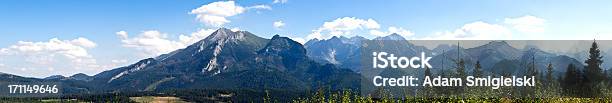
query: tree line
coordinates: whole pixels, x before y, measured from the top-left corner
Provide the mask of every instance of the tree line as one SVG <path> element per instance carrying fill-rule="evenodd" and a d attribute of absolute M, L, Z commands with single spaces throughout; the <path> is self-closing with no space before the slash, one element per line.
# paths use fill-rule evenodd
<path fill-rule="evenodd" d="M 564 74 L 557 76 L 554 75 L 554 68 L 553 64 L 549 63 L 545 66 L 547 68 L 542 72 L 538 71 L 535 61 L 535 55 L 531 59 L 532 61 L 524 66 L 524 75 L 533 76 L 537 78 L 535 87 L 502 87 L 499 89 L 492 89 L 489 87 L 467 87 L 463 86 L 451 87 L 424 87 L 417 93 L 416 97 L 529 97 L 536 98 L 559 97 L 578 97 L 583 98 L 608 97 L 612 96 L 612 82 L 611 77 L 607 70 L 605 70 L 600 66 L 603 62 L 601 52 L 599 49 L 598 44 L 594 41 L 589 50 L 589 57 L 583 62 L 586 64 L 557 64 L 560 65 L 568 65 Z M 455 66 L 450 70 L 445 71 L 442 69 L 437 76 L 465 77 L 469 72 L 475 77 L 483 77 L 484 74 L 480 61 L 476 61 L 473 67 L 472 71 L 466 71 L 466 65 L 469 65 L 462 59 L 458 57 L 453 61 Z M 492 73 L 492 77 L 499 76 L 507 77 L 512 75 L 511 73 L 503 71 L 498 74 Z M 434 76 L 430 68 L 425 68 L 424 72 L 424 76 Z"/>

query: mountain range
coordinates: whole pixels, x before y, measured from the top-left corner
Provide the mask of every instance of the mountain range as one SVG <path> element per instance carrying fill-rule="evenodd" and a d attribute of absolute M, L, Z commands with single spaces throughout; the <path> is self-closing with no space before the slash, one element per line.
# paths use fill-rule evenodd
<path fill-rule="evenodd" d="M 246 31 L 234 31 L 224 28 L 220 28 L 205 38 L 189 46 L 156 57 L 144 59 L 130 65 L 109 70 L 90 76 L 81 73 L 66 77 L 59 75 L 42 78 L 28 78 L 4 73 L 0 73 L 0 82 L 13 81 L 33 82 L 40 81 L 49 81 L 60 82 L 64 84 L 63 88 L 65 93 L 95 93 L 141 91 L 160 91 L 174 89 L 200 89 L 204 88 L 217 89 L 240 89 L 263 90 L 272 89 L 298 91 L 309 91 L 319 88 L 324 87 L 336 90 L 349 89 L 358 90 L 362 79 L 364 78 L 361 74 L 361 59 L 364 43 L 369 42 L 374 42 L 370 49 L 375 49 L 401 53 L 409 55 L 416 55 L 422 52 L 434 55 L 430 61 L 433 66 L 432 72 L 437 73 L 446 72 L 453 69 L 458 58 L 463 59 L 466 64 L 466 72 L 470 72 L 476 62 L 480 62 L 486 74 L 494 74 L 511 73 L 521 76 L 525 69 L 516 69 L 534 65 L 541 73 L 545 71 L 546 65 L 553 64 L 555 75 L 561 75 L 568 64 L 583 65 L 580 61 L 568 56 L 545 52 L 537 48 L 530 48 L 518 49 L 511 46 L 506 41 L 491 41 L 486 44 L 471 48 L 465 48 L 455 45 L 439 45 L 432 50 L 422 46 L 415 45 L 398 34 L 391 34 L 387 36 L 368 39 L 359 36 L 351 37 L 334 37 L 324 40 L 314 39 L 310 40 L 303 45 L 289 38 L 276 35 L 269 39 L 263 38 Z M 389 71 L 387 73 L 406 73 L 423 76 L 422 71 Z"/>
<path fill-rule="evenodd" d="M 460 46 L 448 44 L 441 44 L 432 49 L 425 48 L 425 47 L 416 45 L 396 34 L 392 34 L 387 36 L 374 38 L 370 40 L 357 36 L 349 38 L 343 37 L 332 37 L 331 39 L 323 40 L 314 39 L 309 41 L 305 44 L 309 57 L 320 63 L 329 63 L 338 65 L 341 67 L 348 68 L 356 72 L 360 73 L 360 60 L 359 56 L 361 44 L 365 41 L 372 41 L 380 43 L 370 43 L 377 45 L 375 49 L 400 53 L 406 55 L 416 55 L 421 52 L 429 53 L 434 55 L 430 61 L 434 67 L 432 69 L 434 73 L 443 71 L 448 72 L 456 67 L 456 61 L 462 59 L 466 64 L 466 72 L 470 73 L 475 66 L 476 62 L 480 62 L 484 72 L 490 75 L 495 74 L 499 75 L 506 72 L 517 75 L 523 75 L 525 69 L 516 69 L 519 68 L 526 68 L 530 66 L 535 66 L 537 70 L 541 73 L 545 72 L 548 64 L 553 64 L 553 72 L 557 76 L 564 72 L 568 64 L 583 65 L 581 61 L 572 57 L 560 54 L 551 53 L 541 50 L 535 46 L 529 46 L 525 48 L 519 49 L 512 47 L 505 41 L 489 41 L 485 44 L 471 48 L 464 48 Z M 433 42 L 431 41 L 412 41 L 415 42 Z M 415 73 L 420 71 L 411 71 Z M 360 39 L 353 39 L 355 38 L 362 38 Z M 504 66 L 505 64 L 512 64 Z M 516 68 L 509 68 L 511 67 L 518 67 Z"/>
<path fill-rule="evenodd" d="M 65 88 L 68 92 L 87 93 L 112 92 L 139 91 L 158 91 L 172 89 L 206 88 L 217 89 L 249 89 L 258 90 L 273 89 L 303 91 L 307 91 L 313 88 L 325 86 L 334 89 L 357 89 L 359 81 L 359 74 L 347 69 L 344 69 L 331 64 L 324 64 L 315 62 L 306 56 L 306 50 L 303 45 L 286 37 L 276 35 L 270 39 L 261 38 L 249 32 L 243 31 L 238 31 L 234 32 L 228 29 L 222 28 L 216 31 L 209 36 L 185 48 L 174 51 L 170 53 L 161 55 L 157 57 L 144 59 L 130 65 L 109 70 L 92 76 L 88 76 L 83 74 L 77 74 L 69 77 L 57 76 L 53 76 L 42 79 L 32 78 L 27 78 L 6 74 L 2 74 L 2 80 L 9 81 L 55 81 L 64 83 Z"/>

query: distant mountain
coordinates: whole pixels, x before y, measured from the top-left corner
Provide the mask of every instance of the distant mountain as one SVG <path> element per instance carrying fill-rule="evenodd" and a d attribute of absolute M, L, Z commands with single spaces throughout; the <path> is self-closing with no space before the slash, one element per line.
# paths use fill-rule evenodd
<path fill-rule="evenodd" d="M 538 72 L 543 73 L 547 71 L 546 69 L 548 64 L 552 64 L 553 68 L 553 74 L 556 76 L 562 75 L 566 68 L 568 64 L 581 65 L 584 64 L 575 59 L 564 55 L 559 55 L 543 51 L 537 48 L 529 48 L 521 53 L 519 58 L 515 59 L 503 59 L 506 60 L 514 60 L 510 61 L 499 62 L 494 65 L 504 64 L 505 62 L 514 62 L 510 63 L 514 67 L 515 66 L 517 67 L 513 69 L 501 66 L 494 66 L 491 68 L 487 68 L 484 70 L 488 70 L 493 73 L 500 74 L 505 72 L 510 73 L 516 75 L 524 75 L 528 67 L 534 66 Z M 502 70 L 503 68 L 507 68 L 509 70 Z M 505 64 L 509 64 L 509 63 L 505 63 Z M 577 68 L 581 68 L 580 66 Z"/>
<path fill-rule="evenodd" d="M 392 34 L 386 36 L 378 37 L 377 37 L 372 40 L 403 40 L 401 41 L 406 40 L 405 38 L 400 35 L 396 33 L 392 33 Z"/>
<path fill-rule="evenodd" d="M 75 74 L 69 77 L 71 79 L 85 81 L 89 81 L 93 79 L 93 77 L 82 73 L 77 73 L 79 74 Z"/>
<path fill-rule="evenodd" d="M 67 77 L 60 75 L 53 75 L 48 77 L 42 78 L 46 80 L 50 80 L 59 79 L 57 80 L 65 79 L 69 79 Z"/>
<path fill-rule="evenodd" d="M 43 78 L 43 80 L 72 80 L 85 81 L 89 81 L 93 79 L 93 77 L 87 75 L 82 73 L 79 73 L 75 74 L 69 77 L 67 77 L 60 75 L 54 75 L 47 77 Z"/>
<path fill-rule="evenodd" d="M 434 53 L 438 54 L 434 56 L 433 56 L 429 63 L 433 66 L 432 71 L 432 72 L 437 73 L 443 71 L 448 71 L 456 68 L 456 62 L 460 59 L 465 60 L 463 61 L 467 64 L 473 64 L 477 61 L 473 59 L 473 58 L 468 52 L 465 48 L 454 46 L 443 47 L 437 46 L 440 48 L 435 48 L 434 50 L 438 51 Z M 472 70 L 469 68 L 473 68 L 473 65 L 466 65 L 466 71 Z"/>
<path fill-rule="evenodd" d="M 359 59 L 359 47 L 362 41 L 367 39 L 357 36 L 349 38 L 343 37 L 337 37 L 335 36 L 331 38 L 326 40 L 321 40 L 315 39 L 311 40 L 305 44 L 305 49 L 306 47 L 308 57 L 309 57 L 316 61 L 316 62 L 325 64 L 329 63 L 341 66 L 339 67 L 349 68 L 357 72 L 355 65 L 359 63 L 356 59 Z"/>
<path fill-rule="evenodd" d="M 395 52 L 404 54 L 409 55 L 413 55 L 421 52 L 422 51 L 428 53 L 430 50 L 422 46 L 417 46 L 409 42 L 404 38 L 398 34 L 394 33 L 383 37 L 378 37 L 371 40 L 358 36 L 353 37 L 349 38 L 343 37 L 333 37 L 327 40 L 323 40 L 313 39 L 306 43 L 306 48 L 308 52 L 308 56 L 314 60 L 320 63 L 329 63 L 337 65 L 344 68 L 349 68 L 354 71 L 358 72 L 361 65 L 360 60 L 360 51 L 361 43 L 366 41 L 381 42 L 372 44 L 382 44 L 371 47 L 380 47 L 375 49 L 377 49 Z"/>
<path fill-rule="evenodd" d="M 306 56 L 306 49 L 300 44 L 286 37 L 281 37 L 276 34 L 264 48 L 258 51 L 258 56 L 255 64 L 260 64 L 256 67 L 268 67 L 279 68 L 281 69 L 274 69 L 284 71 L 294 77 L 298 79 L 311 87 L 329 86 L 333 89 L 342 89 L 351 88 L 355 90 L 358 88 L 360 75 L 347 69 L 342 69 L 333 65 L 328 64 L 326 65 L 321 65 L 312 60 Z"/>
<path fill-rule="evenodd" d="M 568 64 L 581 65 L 583 64 L 576 59 L 563 55 L 559 55 L 543 51 L 533 46 L 529 48 L 521 49 L 517 49 L 511 46 L 504 41 L 492 41 L 486 44 L 472 48 L 465 49 L 460 47 L 458 52 L 457 47 L 449 48 L 451 46 L 440 46 L 433 50 L 438 51 L 443 51 L 439 49 L 445 48 L 445 53 L 436 56 L 432 58 L 432 65 L 436 65 L 439 68 L 433 68 L 436 69 L 445 68 L 446 70 L 453 69 L 456 67 L 455 61 L 459 58 L 464 60 L 466 64 L 466 72 L 471 73 L 477 60 L 480 62 L 484 72 L 491 75 L 493 74 L 500 75 L 504 73 L 507 73 L 515 75 L 524 75 L 526 69 L 531 66 L 535 66 L 537 70 L 541 73 L 545 72 L 548 64 L 553 64 L 553 72 L 557 76 L 564 72 Z"/>
<path fill-rule="evenodd" d="M 42 79 L 33 78 L 29 78 L 15 75 L 11 74 L 5 73 L 0 72 L 0 82 L 26 82 L 39 81 Z"/>
<path fill-rule="evenodd" d="M 431 50 L 432 52 L 432 54 L 436 55 L 441 54 L 449 50 L 456 49 L 457 47 L 457 45 L 441 44 L 435 47 L 435 48 Z"/>
<path fill-rule="evenodd" d="M 473 48 L 466 49 L 466 51 L 472 58 L 472 59 L 480 61 L 484 69 L 485 68 L 489 68 L 494 66 L 490 64 L 494 64 L 502 60 L 509 60 L 518 59 L 521 55 L 522 54 L 520 50 L 515 48 L 511 46 L 505 41 L 492 41 L 487 44 Z"/>
<path fill-rule="evenodd" d="M 60 75 L 56 75 L 40 79 L 41 78 L 32 78 L 19 76 L 11 74 L 1 73 L 0 74 L 0 83 L 13 82 L 13 83 L 18 82 L 36 82 L 55 83 L 53 82 L 61 83 L 61 90 L 65 93 L 86 93 L 90 92 L 86 89 L 81 87 L 87 87 L 84 81 L 79 81 L 75 82 L 75 80 Z"/>

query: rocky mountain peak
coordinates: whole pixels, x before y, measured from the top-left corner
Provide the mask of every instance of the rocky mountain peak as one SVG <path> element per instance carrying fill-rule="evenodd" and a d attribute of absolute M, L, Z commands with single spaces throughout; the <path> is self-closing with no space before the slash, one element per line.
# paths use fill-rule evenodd
<path fill-rule="evenodd" d="M 241 40 L 245 38 L 245 34 L 249 32 L 239 31 L 235 31 L 235 32 L 229 29 L 225 28 L 219 28 L 209 36 L 206 38 L 205 39 L 205 40 L 212 41 L 216 41 L 233 40 Z"/>
<path fill-rule="evenodd" d="M 373 40 L 406 40 L 405 38 L 400 35 L 396 33 L 392 33 L 392 34 L 386 36 L 374 38 Z"/>
<path fill-rule="evenodd" d="M 290 39 L 291 38 L 286 37 L 282 37 L 278 35 L 275 35 L 270 41 L 263 49 L 259 51 L 259 53 L 268 54 L 278 54 L 285 55 L 290 54 L 294 57 L 305 57 L 306 53 L 306 49 L 299 43 Z"/>

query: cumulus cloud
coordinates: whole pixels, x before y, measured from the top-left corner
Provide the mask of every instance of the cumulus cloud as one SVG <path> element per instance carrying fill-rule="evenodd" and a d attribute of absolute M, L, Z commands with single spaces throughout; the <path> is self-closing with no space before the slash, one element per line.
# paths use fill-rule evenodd
<path fill-rule="evenodd" d="M 438 32 L 431 36 L 423 38 L 421 39 L 426 39 L 447 40 L 453 40 L 457 39 L 464 40 L 480 40 L 501 39 L 506 39 L 511 38 L 511 34 L 510 30 L 505 27 L 501 25 L 495 24 L 491 24 L 480 21 L 476 21 L 478 22 L 474 22 L 463 25 L 462 27 L 453 31 L 450 31 Z"/>
<path fill-rule="evenodd" d="M 15 74 L 27 76 L 41 76 L 56 75 L 51 73 L 69 74 L 79 71 L 90 73 L 97 72 L 103 69 L 97 64 L 95 59 L 89 54 L 88 50 L 97 46 L 96 43 L 85 38 L 80 37 L 72 40 L 61 40 L 57 38 L 53 38 L 48 41 L 37 42 L 23 41 L 18 41 L 17 43 L 5 48 L 0 48 L 0 57 L 5 61 L 10 61 L 12 65 L 3 65 L 8 69 L 7 71 Z M 49 70 L 55 72 L 42 72 L 39 70 Z M 30 72 L 14 72 L 17 71 L 23 71 L 23 69 Z M 53 69 L 55 68 L 63 68 L 61 69 Z"/>
<path fill-rule="evenodd" d="M 189 35 L 179 35 L 178 40 L 173 40 L 167 37 L 168 34 L 157 31 L 156 30 L 144 31 L 135 37 L 129 38 L 126 32 L 124 36 L 122 33 L 124 32 L 117 32 L 118 37 L 121 39 L 122 45 L 124 47 L 133 48 L 144 53 L 140 56 L 151 57 L 159 55 L 183 48 L 200 40 L 203 39 L 215 31 L 212 29 L 201 29 Z"/>
<path fill-rule="evenodd" d="M 274 0 L 273 3 L 275 4 L 278 3 L 282 3 L 280 4 L 285 3 L 289 0 Z"/>
<path fill-rule="evenodd" d="M 277 29 L 279 29 L 285 26 L 285 23 L 282 21 L 281 20 L 273 22 L 273 27 Z"/>
<path fill-rule="evenodd" d="M 193 14 L 196 15 L 196 19 L 201 22 L 209 26 L 218 27 L 220 27 L 225 24 L 232 22 L 227 18 L 229 17 L 241 14 L 245 12 L 250 9 L 258 9 L 269 10 L 273 9 L 270 6 L 266 5 L 257 5 L 245 7 L 239 5 L 234 2 L 236 1 L 216 1 L 218 2 L 213 2 L 202 6 L 197 8 L 190 11 L 189 14 Z"/>
<path fill-rule="evenodd" d="M 542 32 L 544 31 L 544 27 L 546 20 L 534 16 L 528 15 L 524 16 L 515 18 L 505 18 L 504 23 L 511 25 L 513 28 L 519 31 L 524 32 L 533 33 Z"/>
<path fill-rule="evenodd" d="M 380 28 L 380 24 L 378 24 L 375 20 L 371 19 L 360 19 L 353 17 L 342 17 L 329 22 L 325 22 L 322 26 L 315 30 L 311 34 L 307 36 L 307 39 L 315 39 L 313 38 L 322 39 L 326 39 L 335 36 L 352 35 L 353 30 L 375 30 Z"/>
<path fill-rule="evenodd" d="M 44 54 L 42 53 L 57 54 L 62 55 L 66 57 L 73 58 L 91 57 L 87 51 L 86 49 L 95 47 L 96 45 L 95 43 L 85 38 L 79 37 L 79 38 L 71 40 L 60 40 L 56 38 L 51 39 L 47 42 L 36 42 L 20 41 L 19 40 L 17 44 L 12 45 L 7 48 L 3 48 L 1 49 L 1 53 L 6 55 L 21 54 Z"/>
<path fill-rule="evenodd" d="M 198 20 L 210 26 L 213 26 L 218 27 L 222 25 L 231 22 L 225 17 L 228 17 L 240 14 L 246 11 L 247 10 L 243 7 L 238 5 L 236 5 L 234 1 L 217 1 L 219 2 L 214 2 L 200 7 L 192 10 L 189 14 L 195 14 L 197 19 Z"/>
<path fill-rule="evenodd" d="M 80 37 L 80 38 L 75 39 L 70 42 L 73 44 L 78 45 L 83 47 L 92 48 L 96 46 L 96 43 L 93 42 L 85 38 Z"/>
<path fill-rule="evenodd" d="M 139 36 L 127 39 L 125 39 L 121 40 L 122 43 L 124 47 L 136 48 L 137 49 L 142 51 L 147 55 L 157 55 L 161 53 L 166 53 L 177 49 L 181 47 L 182 46 L 179 42 L 168 40 L 167 35 L 167 34 L 159 32 L 159 31 L 152 30 L 150 31 L 146 31 L 142 32 Z"/>

